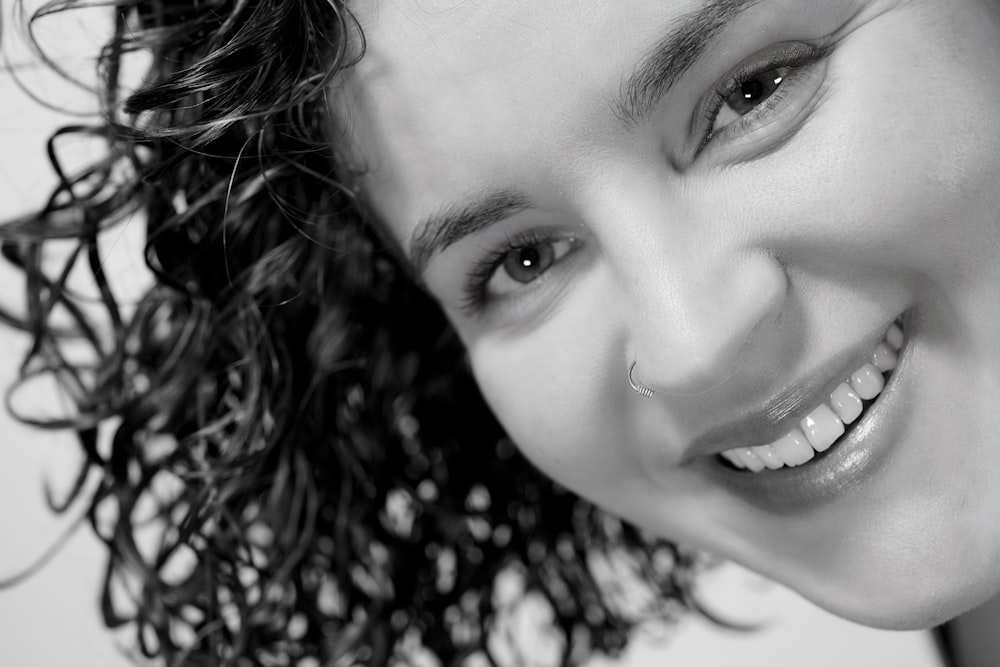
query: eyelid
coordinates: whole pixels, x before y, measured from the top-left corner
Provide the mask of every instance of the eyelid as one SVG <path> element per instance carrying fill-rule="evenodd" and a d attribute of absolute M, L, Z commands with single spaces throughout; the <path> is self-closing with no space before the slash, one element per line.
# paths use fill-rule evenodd
<path fill-rule="evenodd" d="M 738 83 L 766 71 L 779 67 L 800 67 L 813 63 L 823 57 L 824 48 L 805 42 L 783 42 L 768 49 L 764 57 L 754 56 L 743 62 L 718 81 L 715 90 L 722 97 L 727 97 L 736 91 Z"/>
<path fill-rule="evenodd" d="M 711 135 L 709 131 L 727 97 L 736 91 L 740 83 L 762 73 L 781 67 L 787 67 L 799 71 L 785 84 L 785 93 L 780 87 L 774 95 L 782 95 L 781 99 L 796 82 L 796 78 L 808 75 L 807 69 L 822 64 L 833 49 L 833 43 L 817 44 L 803 41 L 778 43 L 746 59 L 717 80 L 708 93 L 702 97 L 693 112 L 690 131 L 694 146 L 689 151 L 688 163 L 696 158 L 720 135 Z"/>
<path fill-rule="evenodd" d="M 476 317 L 497 306 L 515 302 L 532 292 L 539 289 L 547 280 L 550 273 L 557 271 L 576 254 L 585 243 L 578 233 L 572 233 L 564 229 L 543 227 L 519 231 L 507 236 L 491 250 L 486 251 L 482 257 L 476 260 L 466 275 L 462 291 L 461 311 L 470 317 Z M 508 253 L 519 248 L 547 243 L 554 243 L 567 240 L 573 242 L 572 248 L 560 259 L 555 261 L 550 269 L 540 274 L 539 278 L 525 285 L 514 293 L 496 297 L 487 296 L 486 289 L 490 279 L 500 267 Z"/>

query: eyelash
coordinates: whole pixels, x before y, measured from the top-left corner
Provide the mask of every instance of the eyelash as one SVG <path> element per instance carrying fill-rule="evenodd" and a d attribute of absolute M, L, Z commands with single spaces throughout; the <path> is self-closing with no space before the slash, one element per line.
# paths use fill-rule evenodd
<path fill-rule="evenodd" d="M 743 131 L 782 105 L 813 72 L 814 67 L 824 62 L 832 49 L 830 45 L 820 46 L 799 42 L 780 45 L 765 57 L 741 65 L 721 80 L 721 84 L 716 86 L 699 104 L 695 111 L 694 125 L 695 135 L 701 138 L 695 157 L 710 144 Z M 772 94 L 751 110 L 714 133 L 712 129 L 728 98 L 739 90 L 741 85 L 763 74 L 781 68 L 787 68 L 789 72 Z"/>
<path fill-rule="evenodd" d="M 481 313 L 493 302 L 507 298 L 516 299 L 517 295 L 511 297 L 491 298 L 486 291 L 489 283 L 498 270 L 502 270 L 502 265 L 510 253 L 521 249 L 564 241 L 570 241 L 574 247 L 566 254 L 573 254 L 580 244 L 576 238 L 563 232 L 543 229 L 530 229 L 508 236 L 501 245 L 478 260 L 467 273 L 462 296 L 462 310 L 471 316 Z M 543 279 L 550 271 L 545 271 L 540 278 L 530 283 L 526 283 L 524 290 L 520 290 L 518 295 Z M 563 261 L 565 257 L 556 260 L 556 263 Z"/>

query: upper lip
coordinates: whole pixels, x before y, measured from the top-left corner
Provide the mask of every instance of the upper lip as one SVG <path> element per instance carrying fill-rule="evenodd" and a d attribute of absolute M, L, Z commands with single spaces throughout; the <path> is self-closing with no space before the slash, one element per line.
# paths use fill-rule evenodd
<path fill-rule="evenodd" d="M 778 390 L 761 405 L 749 409 L 739 414 L 732 420 L 714 427 L 696 436 L 685 449 L 682 460 L 687 461 L 699 456 L 714 455 L 737 447 L 752 447 L 771 443 L 785 435 L 822 402 L 827 401 L 830 393 L 840 384 L 846 381 L 851 374 L 870 360 L 872 352 L 888 330 L 889 323 L 856 344 L 834 355 L 824 362 L 811 368 L 800 381 L 792 383 Z"/>

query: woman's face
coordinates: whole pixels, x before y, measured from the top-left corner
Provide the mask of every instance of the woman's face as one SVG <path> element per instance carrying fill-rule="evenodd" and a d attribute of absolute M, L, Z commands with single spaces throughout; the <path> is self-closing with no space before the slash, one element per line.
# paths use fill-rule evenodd
<path fill-rule="evenodd" d="M 1000 73 L 1000 9 L 989 0 L 495 0 L 397 0 L 358 7 L 368 51 L 336 101 L 347 114 L 366 198 L 460 333 L 484 395 L 514 440 L 541 469 L 575 491 L 653 533 L 722 554 L 783 582 L 837 613 L 875 626 L 914 627 L 935 623 L 982 601 L 1000 588 Z M 634 380 L 657 392 L 645 398 L 631 389 L 626 375 L 634 361 Z"/>

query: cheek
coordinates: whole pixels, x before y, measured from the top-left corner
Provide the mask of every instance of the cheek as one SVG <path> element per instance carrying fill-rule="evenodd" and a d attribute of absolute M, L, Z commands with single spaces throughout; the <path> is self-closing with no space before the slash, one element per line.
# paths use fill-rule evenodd
<path fill-rule="evenodd" d="M 850 182 L 872 205 L 874 226 L 878 224 L 877 216 L 895 222 L 893 226 L 908 235 L 906 247 L 916 247 L 921 239 L 933 239 L 937 254 L 950 247 L 964 254 L 996 247 L 996 222 L 1000 168 L 1000 127 L 994 118 L 1000 103 L 1000 80 L 994 68 L 1000 57 L 996 50 L 996 26 L 953 26 L 954 36 L 947 31 L 934 31 L 918 24 L 901 28 L 889 50 L 895 60 L 887 59 L 863 76 L 864 63 L 853 63 L 857 77 L 865 76 L 862 97 L 854 101 L 856 121 L 862 127 L 854 136 L 871 138 L 855 146 L 861 167 Z M 878 33 L 866 37 L 877 41 Z M 937 41 L 926 41 L 930 34 Z M 865 98 L 873 102 L 865 107 Z"/>
<path fill-rule="evenodd" d="M 733 182 L 751 183 L 749 200 L 742 207 L 762 216 L 753 226 L 769 236 L 768 242 L 801 266 L 835 257 L 842 267 L 870 271 L 909 269 L 938 283 L 975 277 L 985 270 L 993 277 L 998 240 L 997 212 L 1000 202 L 1000 127 L 993 117 L 1000 104 L 1000 80 L 984 56 L 952 51 L 954 47 L 926 43 L 927 29 L 917 22 L 882 31 L 877 21 L 851 37 L 851 48 L 844 48 L 832 57 L 830 82 L 816 113 L 789 145 L 774 155 L 731 171 Z"/>
<path fill-rule="evenodd" d="M 491 333 L 466 341 L 475 376 L 489 405 L 522 452 L 547 475 L 593 501 L 607 503 L 606 493 L 619 482 L 636 477 L 643 468 L 623 431 L 628 407 L 621 336 L 616 313 L 593 303 L 593 293 L 579 288 L 544 322 L 532 330 L 513 334 Z"/>
<path fill-rule="evenodd" d="M 851 106 L 840 109 L 846 124 L 854 124 L 858 129 L 845 128 L 844 136 L 856 137 L 841 172 L 846 176 L 840 210 L 847 209 L 848 217 L 839 221 L 861 242 L 856 249 L 858 257 L 890 267 L 908 270 L 928 280 L 953 300 L 952 307 L 962 309 L 961 301 L 995 292 L 1000 276 L 1000 263 L 994 261 L 1000 248 L 1000 126 L 993 117 L 1000 106 L 1000 80 L 992 63 L 1000 61 L 1000 54 L 980 48 L 973 54 L 962 50 L 964 42 L 992 44 L 994 30 L 978 39 L 972 27 L 960 39 L 948 44 L 921 43 L 916 33 L 903 32 L 894 38 L 901 43 L 888 50 L 904 62 L 888 62 L 864 75 L 862 63 L 853 64 L 865 84 Z"/>

